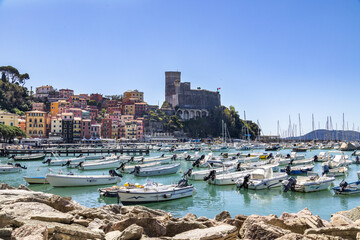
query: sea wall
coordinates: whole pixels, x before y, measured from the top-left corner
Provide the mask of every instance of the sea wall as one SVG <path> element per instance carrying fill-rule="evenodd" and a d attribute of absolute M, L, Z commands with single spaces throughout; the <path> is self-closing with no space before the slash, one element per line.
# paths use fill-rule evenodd
<path fill-rule="evenodd" d="M 205 217 L 199 217 L 190 213 L 181 218 L 175 218 L 169 213 L 159 210 L 155 210 L 140 206 L 132 206 L 108 205 L 97 208 L 87 208 L 75 202 L 68 198 L 46 193 L 32 191 L 21 185 L 18 189 L 5 184 L 0 184 L 0 239 L 25 239 L 29 240 L 48 239 L 79 239 L 105 239 L 109 240 L 126 239 L 176 239 L 180 240 L 191 239 L 201 239 L 205 240 L 220 239 L 304 239 L 321 240 L 360 239 L 360 207 L 351 210 L 333 214 L 329 223 L 318 216 L 314 216 L 307 208 L 297 213 L 284 213 L 279 217 L 275 215 L 264 216 L 254 215 L 247 216 L 241 215 L 232 216 L 226 211 L 220 213 L 212 220 Z"/>

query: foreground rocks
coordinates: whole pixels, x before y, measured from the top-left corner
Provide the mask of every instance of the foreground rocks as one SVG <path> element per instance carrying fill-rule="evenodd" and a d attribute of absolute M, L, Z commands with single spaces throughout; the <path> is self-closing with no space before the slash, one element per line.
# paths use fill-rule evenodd
<path fill-rule="evenodd" d="M 104 239 L 108 240 L 153 239 L 171 239 L 184 240 L 197 239 L 201 240 L 260 239 L 327 240 L 360 239 L 360 207 L 354 209 L 333 214 L 329 223 L 318 216 L 314 216 L 307 208 L 297 213 L 284 213 L 279 217 L 275 215 L 264 216 L 254 215 L 247 216 L 241 215 L 232 216 L 226 211 L 221 212 L 212 219 L 197 216 L 190 213 L 181 218 L 176 218 L 164 211 L 151 209 L 141 206 L 134 206 L 126 207 L 118 205 L 108 205 L 97 208 L 88 208 L 80 205 L 70 199 L 50 194 L 31 191 L 24 186 L 16 188 L 0 183 L 0 239 L 25 239 L 29 240 L 46 239 L 54 240 L 61 239 Z"/>

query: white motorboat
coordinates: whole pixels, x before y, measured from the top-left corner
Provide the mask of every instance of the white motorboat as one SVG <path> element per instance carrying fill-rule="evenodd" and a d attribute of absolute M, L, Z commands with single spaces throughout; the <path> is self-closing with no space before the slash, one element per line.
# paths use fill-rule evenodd
<path fill-rule="evenodd" d="M 340 184 L 339 186 L 335 187 L 332 188 L 336 194 L 347 195 L 360 193 L 360 181 L 349 183 L 343 180 Z"/>
<path fill-rule="evenodd" d="M 280 187 L 282 183 L 282 181 L 286 180 L 288 177 L 287 173 L 275 173 L 273 172 L 271 167 L 266 167 L 262 168 L 259 168 L 254 170 L 254 171 L 247 175 L 242 178 L 240 178 L 236 181 L 236 185 L 238 188 L 242 188 L 242 187 L 250 189 L 258 190 L 259 189 L 267 189 L 271 188 Z"/>
<path fill-rule="evenodd" d="M 305 155 L 300 155 L 296 153 L 298 152 L 291 152 L 290 157 L 292 160 L 300 160 L 305 159 Z"/>
<path fill-rule="evenodd" d="M 279 164 L 277 163 L 269 163 L 269 161 L 263 161 L 259 162 L 255 162 L 240 164 L 240 162 L 238 168 L 240 168 L 242 170 L 247 170 L 260 168 L 268 166 L 269 167 L 271 167 L 274 172 L 280 171 L 279 170 Z"/>
<path fill-rule="evenodd" d="M 17 156 L 14 155 L 9 158 L 9 159 L 13 159 L 15 161 L 28 161 L 43 160 L 45 158 L 45 154 L 41 153 L 37 153 L 39 154 L 33 154 Z"/>
<path fill-rule="evenodd" d="M 328 153 L 324 152 L 320 152 L 319 155 L 315 155 L 314 157 L 314 161 L 317 162 L 325 162 L 329 161 L 332 157 L 333 156 Z"/>
<path fill-rule="evenodd" d="M 215 170 L 216 172 L 216 174 L 221 174 L 227 172 L 232 172 L 236 171 L 236 165 L 232 165 L 234 166 L 227 166 L 216 168 L 209 169 L 197 171 L 193 171 L 193 168 L 190 168 L 185 174 L 184 172 L 184 177 L 191 180 L 204 180 L 204 177 L 208 176 L 210 172 L 210 171 Z"/>
<path fill-rule="evenodd" d="M 299 176 L 295 179 L 294 177 L 291 177 L 287 180 L 283 182 L 284 190 L 285 192 L 289 190 L 300 192 L 312 192 L 324 190 L 328 189 L 331 184 L 335 181 L 335 177 L 331 177 L 325 176 L 320 177 L 316 174 L 312 173 L 314 174 L 312 174 L 308 176 Z"/>
<path fill-rule="evenodd" d="M 116 168 L 120 166 L 121 162 L 121 160 L 109 160 L 111 161 L 107 161 L 91 162 L 93 163 L 87 162 L 83 162 L 79 164 L 78 168 L 81 170 L 94 170 L 103 169 Z"/>
<path fill-rule="evenodd" d="M 329 165 L 324 165 L 323 168 L 323 175 L 330 176 L 334 176 L 334 177 L 347 175 L 348 173 L 348 168 L 346 167 L 339 167 L 330 169 L 328 166 Z"/>
<path fill-rule="evenodd" d="M 341 167 L 343 166 L 347 166 L 353 163 L 352 160 L 349 159 L 347 155 L 341 154 L 343 155 L 335 155 L 334 158 L 327 162 L 325 162 L 322 164 L 323 166 L 328 165 L 330 169 L 335 168 Z"/>
<path fill-rule="evenodd" d="M 151 167 L 142 168 L 141 166 L 135 166 L 133 171 L 130 173 L 132 173 L 136 176 L 140 177 L 144 177 L 155 176 L 172 174 L 176 173 L 180 168 L 180 163 L 174 163 L 176 164 L 163 165 Z"/>
<path fill-rule="evenodd" d="M 248 174 L 250 174 L 253 170 L 240 171 L 232 172 L 228 172 L 217 175 L 216 171 L 212 170 L 209 174 L 208 177 L 204 178 L 204 180 L 213 185 L 235 185 L 237 180 L 244 177 Z"/>
<path fill-rule="evenodd" d="M 114 175 L 115 170 L 111 170 L 109 171 L 110 175 L 74 175 L 52 174 L 48 174 L 46 175 L 46 179 L 52 187 L 67 187 L 86 186 L 103 185 L 110 184 L 114 184 L 120 181 L 121 179 L 121 175 L 115 174 Z"/>
<path fill-rule="evenodd" d="M 173 158 L 173 154 L 171 157 L 171 155 L 167 155 L 167 156 L 162 155 L 162 156 L 153 157 L 145 158 L 140 159 L 142 160 L 131 162 L 133 161 L 129 161 L 130 165 L 132 163 L 137 164 L 142 163 L 147 164 L 145 163 L 160 162 L 163 164 L 170 163 Z"/>
<path fill-rule="evenodd" d="M 47 182 L 46 177 L 25 177 L 27 176 L 23 177 L 25 181 L 29 184 L 48 184 L 48 180 Z"/>
<path fill-rule="evenodd" d="M 14 173 L 19 172 L 23 169 L 27 169 L 26 168 L 25 166 L 22 166 L 18 163 L 14 164 L 16 165 L 8 164 L 9 165 L 1 164 L 0 165 L 0 174 L 9 173 Z"/>
<path fill-rule="evenodd" d="M 85 161 L 85 157 L 76 157 L 78 158 L 64 159 L 58 159 L 54 160 L 50 158 L 42 162 L 44 164 L 48 164 L 48 166 L 60 166 L 67 165 L 71 163 L 79 163 L 83 161 Z"/>
<path fill-rule="evenodd" d="M 297 175 L 305 174 L 310 171 L 312 171 L 315 166 L 314 164 L 304 165 L 300 165 L 292 166 L 289 164 L 284 168 L 279 171 L 284 172 L 285 172 L 290 175 L 290 174 Z"/>
<path fill-rule="evenodd" d="M 116 169 L 123 173 L 130 173 L 135 169 L 135 165 L 127 165 L 127 163 L 121 163 L 121 165 Z M 145 168 L 146 167 L 152 167 L 162 165 L 162 162 L 150 162 L 152 163 L 141 164 L 140 166 Z"/>
<path fill-rule="evenodd" d="M 301 165 L 305 165 L 314 164 L 314 160 L 312 157 L 311 159 L 307 159 L 295 160 L 291 160 L 290 163 L 292 166 Z"/>
<path fill-rule="evenodd" d="M 237 162 L 242 163 L 257 162 L 260 160 L 260 156 L 256 156 L 252 157 L 244 157 L 236 158 Z"/>
<path fill-rule="evenodd" d="M 160 202 L 178 199 L 181 198 L 188 197 L 192 196 L 195 192 L 195 188 L 187 183 L 187 180 L 183 179 L 176 185 L 175 184 L 171 185 L 164 185 L 151 182 L 148 181 L 146 184 L 137 186 L 126 184 L 127 186 L 122 187 L 117 190 L 119 199 L 123 205 L 140 204 L 154 202 Z"/>

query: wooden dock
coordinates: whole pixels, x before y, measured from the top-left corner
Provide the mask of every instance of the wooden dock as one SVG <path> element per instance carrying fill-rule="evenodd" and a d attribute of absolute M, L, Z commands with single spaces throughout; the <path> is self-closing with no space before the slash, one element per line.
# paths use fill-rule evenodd
<path fill-rule="evenodd" d="M 112 154 L 119 155 L 117 154 L 138 155 L 149 155 L 150 151 L 148 148 L 87 148 L 83 149 L 69 148 L 60 148 L 54 149 L 42 148 L 36 148 L 38 149 L 32 148 L 34 149 L 8 149 L 6 150 L 9 156 L 14 155 L 23 155 L 39 153 L 43 153 L 47 155 L 51 155 L 53 153 L 57 154 L 60 156 L 74 156 L 82 154 L 82 155 L 99 154 L 99 155 L 104 154 Z"/>

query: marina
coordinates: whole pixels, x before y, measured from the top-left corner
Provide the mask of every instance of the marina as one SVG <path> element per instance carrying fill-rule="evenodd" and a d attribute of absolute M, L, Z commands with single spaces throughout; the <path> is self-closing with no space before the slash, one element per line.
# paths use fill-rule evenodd
<path fill-rule="evenodd" d="M 229 185 L 225 182 L 216 184 L 210 177 L 211 168 L 197 168 L 192 166 L 194 162 L 182 159 L 160 162 L 153 162 L 147 163 L 146 159 L 161 159 L 161 155 L 172 156 L 171 152 L 163 152 L 154 150 L 149 152 L 149 156 L 144 157 L 144 166 L 155 168 L 151 166 L 166 166 L 170 164 L 179 164 L 181 169 L 176 172 L 168 175 L 151 176 L 147 178 L 139 177 L 129 173 L 142 163 L 137 161 L 131 162 L 130 158 L 122 157 L 126 163 L 126 171 L 119 169 L 123 176 L 120 182 L 116 184 L 117 180 L 103 187 L 113 189 L 120 188 L 127 183 L 141 185 L 148 180 L 165 185 L 177 184 L 182 178 L 185 173 L 192 169 L 192 173 L 203 172 L 197 177 L 188 177 L 188 183 L 193 185 L 196 191 L 192 196 L 170 201 L 146 203 L 144 205 L 151 208 L 161 209 L 170 212 L 175 216 L 182 216 L 189 212 L 193 213 L 199 216 L 213 217 L 221 210 L 227 210 L 231 213 L 252 214 L 280 214 L 285 211 L 290 212 L 296 212 L 306 207 L 326 220 L 330 218 L 328 210 L 320 206 L 331 203 L 333 211 L 341 211 L 356 207 L 359 195 L 353 193 L 349 196 L 344 196 L 348 193 L 336 194 L 331 187 L 337 187 L 344 178 L 351 186 L 355 186 L 353 182 L 357 182 L 360 165 L 354 163 L 347 166 L 348 171 L 347 175 L 336 175 L 332 185 L 321 191 L 310 193 L 292 191 L 284 192 L 281 184 L 276 184 L 274 188 L 260 187 L 260 189 L 255 187 L 255 182 L 263 181 L 266 177 L 254 174 L 252 180 L 255 189 L 244 188 L 240 189 L 236 186 L 236 179 L 229 180 L 234 182 Z M 53 187 L 44 180 L 45 175 L 50 174 L 47 164 L 42 164 L 42 160 L 34 161 L 24 161 L 16 161 L 28 169 L 19 169 L 14 173 L 0 174 L 0 181 L 15 186 L 26 184 L 32 190 L 56 194 L 63 196 L 70 196 L 76 201 L 88 207 L 96 207 L 107 204 L 118 204 L 119 200 L 114 192 L 112 197 L 105 197 L 97 191 L 101 186 L 97 185 L 78 187 Z M 52 171 L 56 171 L 63 175 L 70 172 L 75 175 L 104 176 L 109 175 L 109 168 L 99 169 L 95 166 L 103 160 L 90 160 L 87 162 L 98 161 L 92 168 L 85 172 L 79 168 L 67 168 L 67 166 L 51 166 Z M 226 149 L 229 156 L 237 155 L 240 162 L 244 162 L 243 156 L 261 156 L 266 149 L 246 150 L 240 155 L 238 150 L 233 149 Z M 300 153 L 305 156 L 301 159 L 312 159 L 325 151 L 326 155 L 331 154 L 331 150 L 318 149 Z M 222 168 L 218 166 L 212 169 L 218 170 L 219 176 L 230 176 L 236 172 L 236 165 L 231 167 L 227 166 Z M 312 170 L 321 176 L 323 171 L 323 162 L 315 162 Z M 223 163 L 236 162 L 236 158 L 230 157 L 226 160 L 221 156 L 221 152 L 214 152 L 213 157 L 223 159 Z M 278 153 L 286 156 L 291 153 L 292 149 L 283 149 L 278 151 L 268 152 L 274 156 Z M 352 152 L 342 152 L 347 163 L 356 156 L 351 156 Z M 4 167 L 11 160 L 4 156 L 1 161 Z M 258 159 L 259 165 L 258 169 L 264 166 L 263 162 L 271 160 L 266 159 Z M 196 155 L 198 160 L 203 155 L 208 156 L 208 151 L 200 152 Z M 111 160 L 116 163 L 110 167 L 119 167 L 121 163 L 117 160 Z M 70 157 L 59 156 L 58 160 L 66 161 Z M 24 177 L 32 183 L 40 182 L 40 184 L 27 184 Z M 300 175 L 299 182 L 305 181 L 304 175 Z M 187 150 L 189 155 L 194 156 L 196 152 Z M 267 177 L 276 176 L 280 173 L 274 172 Z M 204 177 L 209 177 L 208 181 L 203 181 Z M 252 157 L 248 162 L 253 163 Z M 244 178 L 245 174 L 239 174 Z M 296 179 L 296 175 L 291 175 Z M 297 167 L 302 165 L 294 165 Z"/>

